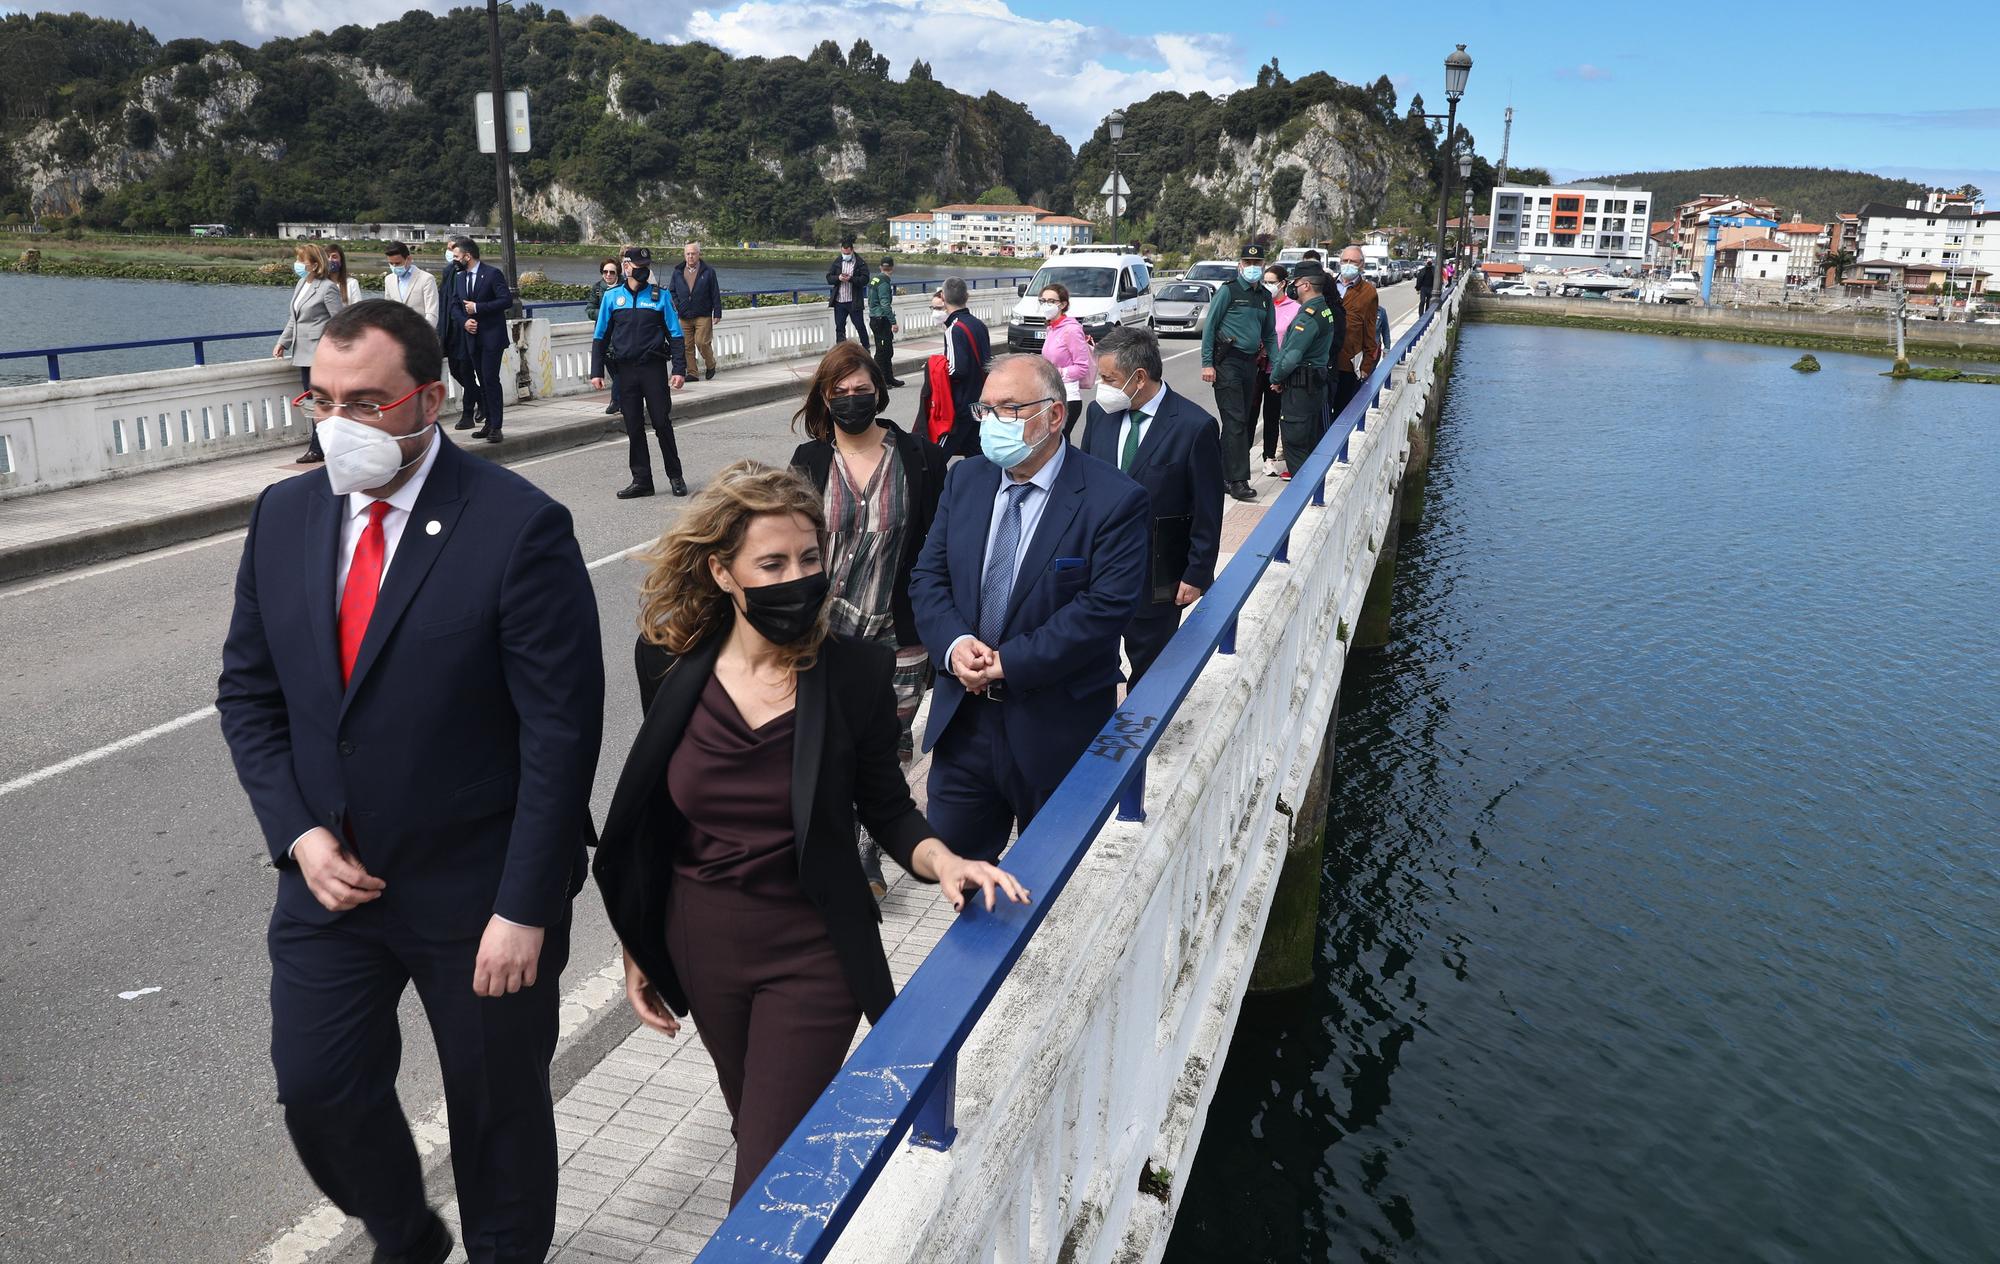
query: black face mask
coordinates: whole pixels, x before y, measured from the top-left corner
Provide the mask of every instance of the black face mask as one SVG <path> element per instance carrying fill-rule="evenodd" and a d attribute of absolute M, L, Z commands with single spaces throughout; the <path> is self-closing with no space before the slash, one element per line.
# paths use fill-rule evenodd
<path fill-rule="evenodd" d="M 876 394 L 872 393 L 864 395 L 855 395 L 836 397 L 830 401 L 828 407 L 833 421 L 841 430 L 851 435 L 858 435 L 873 427 L 876 422 Z"/>
<path fill-rule="evenodd" d="M 740 611 L 752 628 L 774 644 L 785 645 L 800 641 L 815 628 L 830 590 L 830 581 L 825 571 L 789 581 L 742 589 L 744 603 Z"/>
<path fill-rule="evenodd" d="M 634 265 L 630 273 L 631 280 L 642 287 L 646 285 L 650 275 L 650 267 L 646 265 Z"/>

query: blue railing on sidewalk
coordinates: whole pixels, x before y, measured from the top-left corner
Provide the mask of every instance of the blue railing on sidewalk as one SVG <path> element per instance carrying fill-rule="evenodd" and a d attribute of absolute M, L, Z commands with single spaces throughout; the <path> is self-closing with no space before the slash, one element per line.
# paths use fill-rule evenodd
<path fill-rule="evenodd" d="M 194 366 L 206 365 L 205 343 L 257 338 L 279 338 L 283 330 L 268 330 L 115 342 L 0 352 L 0 361 L 20 359 L 45 359 L 48 381 L 61 381 L 60 357 L 68 355 L 173 346 L 192 345 Z M 751 307 L 758 307 L 760 298 L 769 300 L 771 296 L 789 295 L 789 304 L 801 304 L 801 294 L 816 295 L 822 287 L 805 287 L 725 292 L 724 297 L 749 297 Z M 966 278 L 969 289 L 992 288 L 1023 283 L 1032 279 L 1032 273 L 997 277 Z M 523 304 L 523 309 L 530 316 L 539 311 L 557 308 L 585 308 L 589 300 L 556 300 Z M 894 282 L 892 293 L 898 295 L 936 284 L 929 281 Z"/>
<path fill-rule="evenodd" d="M 1238 617 L 1270 564 L 1287 562 L 1291 530 L 1307 507 L 1325 504 L 1325 482 L 1396 366 L 1423 335 L 1451 292 L 1446 291 L 1382 359 L 1156 661 L 1008 853 L 1005 864 L 1034 897 L 1029 905 L 1000 904 L 991 914 L 969 902 L 815 1104 L 697 1257 L 697 1264 L 767 1264 L 774 1258 L 811 1264 L 826 1257 L 906 1132 L 920 1145 L 948 1149 L 954 1135 L 956 1055 L 1114 809 L 1122 820 L 1144 820 L 1146 760 L 1213 653 L 1234 654 Z"/>
<path fill-rule="evenodd" d="M 824 285 L 802 287 L 723 292 L 725 298 L 749 297 L 749 307 L 760 307 L 760 300 L 779 295 L 789 296 L 785 302 L 776 305 L 802 305 L 801 295 L 811 296 L 805 303 L 809 305 L 823 302 Z M 965 278 L 969 289 L 993 288 L 1024 283 L 1032 280 L 1032 273 L 996 277 Z M 538 311 L 555 308 L 588 307 L 589 300 L 553 300 L 524 304 L 524 310 L 531 315 Z M 897 296 L 927 288 L 935 288 L 936 281 L 892 282 L 892 294 Z"/>
<path fill-rule="evenodd" d="M 69 346 L 54 348 L 0 352 L 0 360 L 45 358 L 49 382 L 60 381 L 60 356 L 167 346 L 192 345 L 194 366 L 206 365 L 205 343 L 258 338 L 278 339 L 283 330 L 268 330 L 179 337 Z"/>

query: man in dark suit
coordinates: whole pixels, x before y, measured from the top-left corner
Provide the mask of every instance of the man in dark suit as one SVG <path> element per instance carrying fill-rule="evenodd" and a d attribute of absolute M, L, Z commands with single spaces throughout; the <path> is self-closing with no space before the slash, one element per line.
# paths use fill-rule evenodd
<path fill-rule="evenodd" d="M 438 1047 L 468 1256 L 472 1261 L 541 1262 L 554 1235 L 556 1143 L 549 1079 L 572 899 L 585 873 L 589 797 L 601 735 L 603 681 L 596 604 L 567 510 L 514 473 L 464 454 L 434 429 L 443 394 L 439 348 L 428 322 L 402 304 L 372 299 L 344 309 L 329 323 L 317 353 L 312 407 L 326 452 L 326 469 L 271 486 L 254 507 L 240 566 L 217 697 L 225 739 L 280 877 L 267 939 L 272 963 L 272 1056 L 286 1123 L 305 1168 L 335 1205 L 365 1222 L 381 1261 L 434 1264 L 450 1254 L 450 1235 L 426 1203 L 419 1158 L 396 1094 L 399 996 L 414 981 Z"/>
<path fill-rule="evenodd" d="M 447 244 L 445 252 L 446 265 L 440 278 L 438 290 L 440 298 L 435 326 L 451 375 L 458 386 L 461 411 L 454 430 L 470 430 L 484 418 L 484 408 L 479 396 L 476 355 L 469 336 L 464 332 L 464 314 L 460 305 L 451 300 L 462 271 L 460 248 L 463 239 L 453 237 Z"/>
<path fill-rule="evenodd" d="M 946 371 L 954 413 L 953 425 L 944 445 L 948 456 L 968 456 L 980 452 L 980 427 L 972 414 L 974 405 L 981 399 L 992 357 L 991 334 L 986 324 L 968 310 L 969 288 L 963 278 L 948 278 L 939 289 L 933 310 L 942 310 L 941 323 L 945 346 Z"/>
<path fill-rule="evenodd" d="M 500 269 L 481 263 L 478 244 L 467 237 L 459 242 L 461 273 L 453 279 L 446 303 L 466 336 L 467 357 L 474 360 L 486 423 L 471 436 L 494 444 L 502 441 L 504 399 L 501 360 L 509 344 L 507 317 L 514 301 L 507 279 Z"/>
<path fill-rule="evenodd" d="M 910 593 L 918 630 L 939 671 L 922 748 L 933 753 L 926 814 L 938 833 L 960 856 L 997 861 L 1016 823 L 1025 828 L 1114 712 L 1120 679 L 1118 640 L 1145 599 L 1148 512 L 1145 494 L 1135 482 L 1065 442 L 1066 394 L 1062 379 L 1050 361 L 1023 353 L 994 360 L 978 407 L 982 452 L 950 469 L 935 519 L 913 572 Z"/>
<path fill-rule="evenodd" d="M 1214 583 L 1225 491 L 1217 420 L 1195 402 L 1167 388 L 1157 336 L 1147 329 L 1122 328 L 1110 332 L 1095 348 L 1099 380 L 1096 399 L 1087 408 L 1082 449 L 1126 473 L 1147 491 L 1152 519 L 1148 601 L 1124 635 L 1134 686 L 1157 658 L 1179 626 L 1183 611 Z"/>

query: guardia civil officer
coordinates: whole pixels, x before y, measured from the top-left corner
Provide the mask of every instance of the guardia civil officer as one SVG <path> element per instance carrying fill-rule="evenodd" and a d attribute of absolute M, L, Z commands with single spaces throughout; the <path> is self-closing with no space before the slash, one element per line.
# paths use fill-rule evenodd
<path fill-rule="evenodd" d="M 1271 390 L 1281 392 L 1281 422 L 1287 471 L 1295 475 L 1325 432 L 1328 369 L 1336 348 L 1342 343 L 1345 326 L 1343 310 L 1326 299 L 1327 275 L 1318 265 L 1304 261 L 1293 274 L 1290 290 L 1300 305 L 1270 367 Z"/>
<path fill-rule="evenodd" d="M 600 304 L 592 347 L 592 388 L 603 389 L 606 363 L 616 376 L 629 447 L 632 483 L 616 495 L 621 499 L 651 496 L 655 490 L 645 429 L 648 412 L 660 444 L 671 488 L 676 497 L 688 494 L 670 420 L 670 390 L 684 386 L 686 369 L 683 335 L 671 296 L 650 278 L 650 250 L 631 246 L 622 253 L 628 269 L 621 286 L 606 292 Z"/>
<path fill-rule="evenodd" d="M 1261 365 L 1268 365 L 1276 353 L 1276 329 L 1273 298 L 1263 285 L 1264 264 L 1262 247 L 1254 241 L 1245 244 L 1240 255 L 1240 272 L 1217 288 L 1204 321 L 1201 350 L 1201 380 L 1213 386 L 1220 426 L 1225 492 L 1240 501 L 1255 499 L 1256 491 L 1250 487 L 1250 443 L 1261 403 L 1256 394 Z"/>

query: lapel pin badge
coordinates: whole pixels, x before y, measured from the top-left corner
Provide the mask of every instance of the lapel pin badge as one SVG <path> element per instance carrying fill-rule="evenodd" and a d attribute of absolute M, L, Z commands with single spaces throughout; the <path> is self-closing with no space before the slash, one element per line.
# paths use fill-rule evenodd
<path fill-rule="evenodd" d="M 434 536 L 440 533 L 442 528 L 441 523 L 437 520 L 433 519 L 426 522 L 425 530 L 426 534 Z"/>

